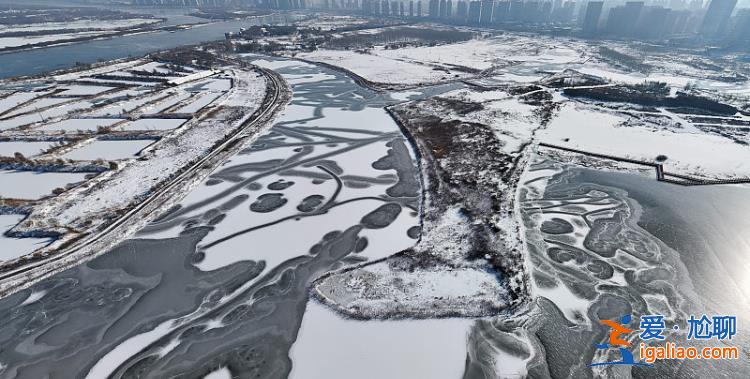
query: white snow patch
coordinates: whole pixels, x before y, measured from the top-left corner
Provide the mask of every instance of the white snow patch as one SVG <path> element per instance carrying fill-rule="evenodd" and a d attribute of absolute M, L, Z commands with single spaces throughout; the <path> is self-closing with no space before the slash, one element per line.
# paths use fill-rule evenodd
<path fill-rule="evenodd" d="M 85 131 L 95 131 L 102 127 L 108 127 L 125 120 L 123 119 L 101 118 L 92 118 L 90 119 L 68 119 L 61 121 L 47 124 L 40 127 L 40 129 L 47 130 L 60 130 L 68 132 Z"/>
<path fill-rule="evenodd" d="M 666 172 L 688 174 L 719 178 L 750 177 L 750 149 L 720 136 L 664 130 L 657 130 L 641 127 L 625 127 L 619 125 L 627 118 L 617 114 L 566 104 L 540 135 L 540 139 L 544 142 L 601 154 L 605 154 L 650 162 L 655 162 L 657 155 L 664 155 L 669 158 L 663 164 Z"/>
<path fill-rule="evenodd" d="M 0 141 L 0 156 L 5 156 L 12 157 L 17 151 L 28 158 L 38 155 L 52 147 L 56 142 L 44 141 Z"/>
<path fill-rule="evenodd" d="M 5 232 L 13 227 L 26 216 L 20 215 L 4 215 L 0 214 L 0 261 L 7 261 L 29 254 L 38 249 L 47 245 L 52 240 L 37 238 L 14 238 L 6 236 Z M 33 292 L 30 296 L 24 303 L 24 304 L 36 301 L 36 299 L 31 299 L 36 295 L 37 299 L 43 297 L 44 293 Z"/>
<path fill-rule="evenodd" d="M 0 182 L 3 184 L 0 187 L 0 197 L 16 199 L 25 199 L 34 200 L 45 196 L 52 195 L 52 190 L 59 187 L 64 187 L 69 184 L 84 181 L 86 174 L 82 173 L 66 173 L 44 172 L 5 170 L 0 170 Z"/>
<path fill-rule="evenodd" d="M 460 378 L 463 374 L 467 351 L 467 335 L 473 321 L 464 319 L 410 320 L 390 321 L 359 321 L 343 319 L 318 303 L 309 301 L 297 339 L 290 352 L 293 363 L 290 378 L 309 378 L 410 379 L 414 378 L 449 379 Z M 320 359 L 327 356 L 331 359 Z"/>
<path fill-rule="evenodd" d="M 155 141 L 150 139 L 144 140 L 101 140 L 97 139 L 61 156 L 66 159 L 81 160 L 94 160 L 98 159 L 113 160 L 126 159 L 135 157 L 140 151 L 151 145 Z"/>

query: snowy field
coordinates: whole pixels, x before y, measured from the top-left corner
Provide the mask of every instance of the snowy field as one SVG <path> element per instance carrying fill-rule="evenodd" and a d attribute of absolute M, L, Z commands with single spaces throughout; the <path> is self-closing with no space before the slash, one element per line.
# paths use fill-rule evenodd
<path fill-rule="evenodd" d="M 100 93 L 114 89 L 115 87 L 102 86 L 86 85 L 68 85 L 59 87 L 58 89 L 63 91 L 56 94 L 58 96 L 88 96 L 100 94 Z"/>
<path fill-rule="evenodd" d="M 81 38 L 102 37 L 113 34 L 115 32 L 103 31 L 94 31 L 92 32 L 64 33 L 58 34 L 36 36 L 16 37 L 0 37 L 0 50 L 10 48 L 27 46 L 25 47 L 31 47 L 35 45 L 53 43 L 62 43 Z"/>
<path fill-rule="evenodd" d="M 162 21 L 158 19 L 134 18 L 135 19 L 111 20 L 80 20 L 65 22 L 56 22 L 14 25 L 0 25 L 0 50 L 10 48 L 26 46 L 31 47 L 42 44 L 55 43 L 63 43 L 81 38 L 104 37 L 117 33 L 118 31 L 155 24 Z M 7 33 L 33 33 L 35 35 L 2 37 Z M 60 31 L 72 31 L 67 33 L 60 33 Z M 47 34 L 37 34 L 40 32 L 47 32 Z"/>
<path fill-rule="evenodd" d="M 44 141 L 40 142 L 32 141 L 0 141 L 0 156 L 12 157 L 16 152 L 20 153 L 26 157 L 30 158 L 40 154 L 55 145 L 55 143 Z"/>
<path fill-rule="evenodd" d="M 39 238 L 14 238 L 6 236 L 5 232 L 9 230 L 22 220 L 25 216 L 21 215 L 7 214 L 0 214 L 0 248 L 0 262 L 11 260 L 30 253 L 37 249 L 47 245 L 51 240 Z"/>
<path fill-rule="evenodd" d="M 204 155 L 219 141 L 242 124 L 259 106 L 265 94 L 265 79 L 256 72 L 229 68 L 224 72 L 144 59 L 135 59 L 64 74 L 41 81 L 33 79 L 5 85 L 0 93 L 0 136 L 7 141 L 0 142 L 0 155 L 12 161 L 16 151 L 35 161 L 17 161 L 46 170 L 45 165 L 52 164 L 66 170 L 88 170 L 92 164 L 111 169 L 82 186 L 55 196 L 52 190 L 83 179 L 85 174 L 18 172 L 4 172 L 1 197 L 34 200 L 45 197 L 32 211 L 28 221 L 33 230 L 50 219 L 45 215 L 55 215 L 56 221 L 69 222 L 76 220 L 83 222 L 93 214 L 101 214 L 122 209 L 143 196 L 187 165 Z M 198 119 L 199 111 L 210 105 L 215 113 Z M 40 153 L 62 143 L 68 145 L 40 157 Z M 181 117 L 166 116 L 177 111 Z M 167 80 L 179 80 L 173 86 Z M 106 162 L 120 161 L 117 166 Z M 134 78 L 127 80 L 116 80 L 121 77 Z"/>
<path fill-rule="evenodd" d="M 297 56 L 305 59 L 336 65 L 353 72 L 372 82 L 411 85 L 428 84 L 473 77 L 485 71 L 501 75 L 509 71 L 525 72 L 537 81 L 540 77 L 531 73 L 582 63 L 587 59 L 582 44 L 563 40 L 540 37 L 531 38 L 517 35 L 502 35 L 494 37 L 433 46 L 406 47 L 395 49 L 385 49 L 381 46 L 375 46 L 368 54 L 345 50 L 319 50 L 309 53 L 301 53 Z"/>
<path fill-rule="evenodd" d="M 302 58 L 339 66 L 375 83 L 401 85 L 418 85 L 476 76 L 482 70 L 482 76 L 472 79 L 483 85 L 493 87 L 516 86 L 542 82 L 543 78 L 576 72 L 601 78 L 604 82 L 634 85 L 650 82 L 666 83 L 672 96 L 689 86 L 712 98 L 734 96 L 733 104 L 741 106 L 750 98 L 750 81 L 722 81 L 717 78 L 732 75 L 732 68 L 725 68 L 723 72 L 698 68 L 698 64 L 706 59 L 677 54 L 671 55 L 657 53 L 648 56 L 634 48 L 603 47 L 571 39 L 507 33 L 458 43 L 388 49 L 377 45 L 366 53 L 349 50 L 322 50 L 299 54 Z M 744 126 L 748 122 L 748 116 L 737 115 L 706 124 L 710 116 L 677 113 L 661 108 L 649 118 L 663 118 L 655 121 L 626 112 L 570 101 L 553 89 L 551 93 L 560 105 L 559 111 L 553 113 L 550 124 L 538 134 L 538 141 L 599 153 L 651 162 L 661 155 L 668 157 L 663 163 L 666 171 L 678 174 L 689 174 L 711 178 L 735 178 L 750 177 L 749 151 L 743 143 L 750 143 Z M 492 125 L 510 153 L 530 138 L 539 125 L 531 106 L 521 103 L 502 90 L 483 92 L 462 90 L 445 96 L 470 103 L 482 103 L 482 109 L 466 115 L 453 114 L 454 119 Z M 641 71 L 626 68 L 601 51 L 606 48 L 612 48 L 642 61 Z M 456 73 L 457 66 L 475 71 L 473 75 L 465 71 Z M 724 152 L 720 157 L 712 153 L 719 150 Z"/>
<path fill-rule="evenodd" d="M 375 49 L 375 54 L 382 57 L 396 60 L 427 63 L 441 67 L 462 66 L 482 71 L 496 67 L 501 68 L 517 63 L 534 64 L 539 66 L 569 64 L 582 62 L 585 56 L 580 45 L 561 40 L 553 40 L 549 38 L 536 36 L 533 41 L 515 36 L 499 36 L 485 39 L 477 39 L 459 43 L 439 45 L 432 47 L 409 47 L 389 50 L 381 49 Z"/>
<path fill-rule="evenodd" d="M 334 65 L 350 71 L 374 83 L 413 86 L 452 80 L 479 77 L 499 83 L 518 83 L 539 81 L 545 77 L 572 69 L 583 74 L 598 76 L 610 82 L 633 84 L 648 82 L 665 82 L 675 90 L 690 86 L 713 93 L 737 96 L 750 97 L 750 80 L 727 81 L 720 78 L 730 76 L 744 65 L 738 62 L 735 68 L 725 68 L 723 72 L 699 68 L 686 62 L 700 59 L 687 55 L 645 54 L 635 49 L 604 45 L 607 49 L 614 47 L 642 62 L 643 70 L 628 69 L 600 53 L 601 45 L 565 38 L 557 38 L 519 33 L 505 33 L 499 35 L 479 38 L 463 42 L 425 46 L 410 46 L 387 49 L 383 46 L 377 45 L 365 52 L 327 49 L 323 46 L 317 51 L 300 53 L 296 55 L 302 58 Z M 368 31 L 374 33 L 381 29 L 374 29 Z"/>
<path fill-rule="evenodd" d="M 242 124 L 262 102 L 265 91 L 265 79 L 255 72 L 229 71 L 234 80 L 235 87 L 221 99 L 217 100 L 226 110 L 192 124 L 179 134 L 161 139 L 151 147 L 143 160 L 132 160 L 126 167 L 113 173 L 105 179 L 106 185 L 74 191 L 36 208 L 31 216 L 44 218 L 43 214 L 55 214 L 64 223 L 82 222 L 84 218 L 93 213 L 105 213 L 112 210 L 125 208 L 135 199 L 145 196 L 155 184 L 163 182 L 184 166 L 207 153 L 216 143 Z M 130 157 L 154 142 L 149 140 L 113 141 L 96 140 L 90 144 L 86 144 L 65 154 L 64 158 L 89 160 L 98 158 L 111 159 L 120 159 Z M 147 100 L 126 101 L 127 105 L 115 105 L 102 108 L 104 113 L 121 112 L 126 108 L 133 110 L 162 96 L 158 91 L 145 96 Z M 239 119 L 230 118 L 231 110 L 242 115 Z M 89 113 L 93 115 L 102 114 L 97 109 Z M 191 86 L 191 82 L 181 86 Z"/>
<path fill-rule="evenodd" d="M 94 104 L 90 101 L 84 100 L 77 101 L 66 103 L 41 110 L 33 110 L 29 113 L 25 113 L 17 116 L 0 120 L 0 130 L 10 129 L 33 124 L 42 124 L 50 121 L 54 121 L 63 118 L 71 113 L 75 113 L 90 109 Z"/>
<path fill-rule="evenodd" d="M 4 33 L 17 32 L 48 31 L 74 29 L 92 29 L 107 30 L 131 27 L 139 25 L 161 22 L 157 19 L 141 18 L 134 18 L 132 19 L 110 20 L 80 20 L 61 22 L 54 22 L 14 25 L 0 25 L 0 34 Z"/>
<path fill-rule="evenodd" d="M 343 318 L 316 302 L 310 302 L 307 306 L 297 340 L 290 353 L 294 368 L 289 378 L 350 378 L 373 379 L 390 378 L 394 379 L 429 378 L 460 378 L 464 371 L 467 349 L 467 339 L 472 320 L 456 318 L 452 319 L 376 321 L 365 322 Z"/>
<path fill-rule="evenodd" d="M 81 182 L 85 180 L 86 173 L 52 173 L 28 171 L 22 171 L 0 170 L 0 182 L 2 182 L 2 186 L 0 186 L 0 197 L 15 199 L 35 200 L 47 196 L 52 196 L 52 191 L 57 188 L 64 188 L 66 185 Z"/>
<path fill-rule="evenodd" d="M 17 92 L 13 92 L 5 93 L 3 97 L 0 97 L 0 115 L 5 115 L 12 109 L 37 97 L 43 96 L 49 93 L 49 91 L 40 92 L 24 91 Z"/>
<path fill-rule="evenodd" d="M 659 128 L 648 125 L 637 119 L 633 127 L 632 115 L 600 109 L 594 106 L 570 102 L 564 105 L 551 121 L 547 128 L 538 134 L 541 142 L 597 153 L 655 163 L 659 154 L 667 157 L 662 163 L 666 172 L 679 174 L 722 179 L 750 177 L 750 150 L 747 145 L 736 143 L 722 136 L 705 134 L 684 121 L 681 129 Z"/>
<path fill-rule="evenodd" d="M 464 114 L 451 113 L 445 116 L 461 121 L 478 123 L 491 126 L 495 132 L 497 138 L 503 142 L 503 153 L 512 154 L 518 152 L 522 146 L 530 141 L 533 133 L 539 127 L 540 122 L 536 107 L 525 103 L 518 97 L 501 90 L 495 91 L 478 92 L 464 89 L 444 94 L 443 97 L 453 99 L 482 104 L 482 109 Z"/>
<path fill-rule="evenodd" d="M 742 93 L 745 83 L 724 83 L 689 65 L 667 60 L 647 72 L 630 71 L 601 56 L 595 46 L 571 40 L 508 33 L 454 44 L 390 49 L 375 47 L 369 54 L 325 49 L 300 55 L 303 59 L 337 65 L 375 83 L 407 87 L 452 82 L 398 93 L 365 89 L 343 73 L 317 65 L 268 57 L 252 62 L 280 73 L 295 93 L 276 123 L 209 173 L 204 181 L 178 190 L 185 195 L 118 247 L 43 281 L 0 306 L 0 316 L 11 315 L 2 331 L 20 329 L 25 333 L 0 333 L 0 368 L 26 374 L 54 370 L 62 377 L 120 377 L 138 370 L 154 377 L 196 376 L 216 379 L 266 374 L 294 378 L 437 378 L 592 377 L 589 363 L 607 358 L 592 350 L 603 336 L 597 319 L 610 309 L 661 312 L 679 320 L 693 299 L 684 266 L 703 265 L 703 259 L 682 259 L 647 228 L 664 221 L 644 218 L 659 202 L 634 202 L 635 191 L 594 184 L 614 173 L 603 168 L 627 168 L 589 158 L 594 171 L 546 160 L 558 152 L 537 146 L 544 143 L 663 165 L 667 172 L 714 178 L 750 177 L 749 116 L 742 113 L 721 116 L 705 111 L 592 100 L 572 95 L 550 80 L 574 71 L 599 77 L 608 82 L 590 87 L 615 88 L 611 82 L 635 84 L 651 81 L 667 82 L 669 98 L 690 84 L 715 93 Z M 229 66 L 218 72 L 186 66 L 176 71 L 162 62 L 136 60 L 65 75 L 65 84 L 49 83 L 42 92 L 20 91 L 0 99 L 0 137 L 41 142 L 0 142 L 0 156 L 16 149 L 33 153 L 66 138 L 72 144 L 39 159 L 71 169 L 98 158 L 120 161 L 93 165 L 108 170 L 54 198 L 51 190 L 83 179 L 84 174 L 0 171 L 0 198 L 42 199 L 28 217 L 0 215 L 0 231 L 18 224 L 19 231 L 95 229 L 147 196 L 240 127 L 262 103 L 267 83 L 259 73 Z M 49 241 L 10 239 L 0 236 L 0 262 L 26 255 Z M 77 294 L 113 289 L 95 307 L 79 306 Z M 715 202 L 697 203 L 693 218 L 719 217 Z M 92 96 L 85 110 L 67 106 L 56 99 L 65 96 Z M 651 195 L 652 183 L 666 187 L 660 196 L 670 197 L 670 184 L 632 174 L 646 183 L 640 196 Z M 190 72 L 210 77 L 181 83 Z M 341 21 L 334 18 L 320 26 L 333 29 Z M 408 129 L 420 155 L 401 132 Z M 706 261 L 724 262 L 708 249 Z M 75 81 L 97 81 L 94 87 Z"/>
<path fill-rule="evenodd" d="M 144 149 L 154 143 L 154 140 L 100 140 L 96 139 L 63 155 L 62 158 L 76 160 L 94 160 L 98 159 L 111 160 L 119 160 L 132 158 L 138 155 Z"/>
<path fill-rule="evenodd" d="M 167 130 L 171 130 L 179 127 L 188 121 L 185 119 L 150 119 L 142 118 L 127 124 L 123 125 L 124 130 L 158 130 L 162 131 Z"/>
<path fill-rule="evenodd" d="M 345 50 L 319 50 L 309 53 L 300 53 L 298 57 L 312 61 L 321 62 L 338 66 L 353 72 L 374 83 L 415 85 L 428 84 L 468 77 L 469 75 L 463 72 L 435 70 L 430 66 L 423 64 L 400 61 L 372 54 L 363 54 Z"/>
<path fill-rule="evenodd" d="M 68 119 L 57 122 L 49 123 L 43 125 L 38 129 L 43 130 L 55 131 L 74 132 L 81 131 L 90 132 L 94 132 L 101 128 L 105 128 L 124 121 L 124 119 L 108 118 L 86 118 L 84 119 Z"/>

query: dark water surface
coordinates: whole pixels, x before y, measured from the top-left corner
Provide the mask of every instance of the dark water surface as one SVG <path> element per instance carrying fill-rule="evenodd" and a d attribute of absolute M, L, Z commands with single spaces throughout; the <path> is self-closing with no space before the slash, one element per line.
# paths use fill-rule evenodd
<path fill-rule="evenodd" d="M 286 378 L 292 367 L 289 351 L 297 336 L 308 299 L 309 282 L 332 269 L 389 255 L 414 243 L 416 235 L 408 230 L 418 224 L 419 184 L 408 144 L 382 106 L 395 101 L 390 96 L 361 88 L 345 75 L 319 67 L 292 61 L 286 65 L 270 62 L 293 86 L 293 100 L 273 128 L 219 168 L 176 207 L 113 250 L 0 301 L 0 377 L 33 378 L 115 377 L 132 378 L 201 377 L 222 368 L 240 377 Z"/>
<path fill-rule="evenodd" d="M 739 378 L 750 369 L 747 357 L 750 333 L 741 326 L 750 322 L 747 273 L 750 269 L 750 221 L 746 216 L 750 210 L 750 187 L 734 185 L 710 186 L 683 186 L 659 182 L 652 177 L 620 172 L 609 172 L 566 166 L 550 160 L 540 160 L 531 165 L 530 172 L 548 170 L 549 180 L 542 190 L 534 189 L 536 179 L 527 181 L 521 192 L 524 220 L 526 228 L 531 273 L 538 297 L 532 321 L 524 326 L 532 336 L 529 343 L 543 356 L 534 358 L 529 366 L 529 375 L 540 376 L 669 378 L 722 377 Z M 635 321 L 628 327 L 638 329 L 637 321 L 641 315 L 664 315 L 667 328 L 665 341 L 684 346 L 739 346 L 740 360 L 659 361 L 652 367 L 605 366 L 592 369 L 588 364 L 620 360 L 616 349 L 596 349 L 595 344 L 607 342 L 607 329 L 598 322 L 604 319 L 617 319 L 630 313 Z M 687 319 L 691 314 L 699 318 L 703 315 L 737 315 L 738 335 L 731 341 L 687 341 Z"/>
<path fill-rule="evenodd" d="M 643 209 L 643 215 L 638 223 L 643 228 L 679 253 L 688 270 L 696 292 L 702 296 L 707 311 L 731 314 L 748 314 L 750 307 L 750 228 L 750 187 L 742 185 L 682 186 L 661 182 L 640 176 L 588 170 L 580 175 L 581 181 L 588 181 L 625 190 Z"/>
<path fill-rule="evenodd" d="M 93 63 L 98 61 L 140 56 L 151 52 L 223 39 L 226 32 L 237 32 L 240 28 L 256 25 L 280 22 L 287 20 L 286 16 L 268 16 L 257 18 L 212 23 L 205 25 L 196 25 L 189 29 L 172 32 L 163 31 L 151 33 L 124 36 L 107 39 L 89 41 L 67 45 L 46 48 L 0 54 L 0 78 L 30 75 L 72 67 L 78 62 L 83 63 Z M 174 15 L 167 24 L 186 22 L 191 23 L 195 22 L 194 18 L 187 16 Z"/>

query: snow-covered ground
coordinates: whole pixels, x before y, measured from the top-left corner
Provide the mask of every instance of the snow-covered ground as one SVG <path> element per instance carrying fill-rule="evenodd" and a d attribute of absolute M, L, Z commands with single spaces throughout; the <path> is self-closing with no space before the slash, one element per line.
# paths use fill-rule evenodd
<path fill-rule="evenodd" d="M 21 114 L 31 112 L 50 107 L 63 103 L 72 101 L 70 100 L 72 99 L 64 98 L 43 97 L 34 100 L 5 114 L 4 117 L 10 117 Z"/>
<path fill-rule="evenodd" d="M 166 97 L 169 96 L 169 93 L 163 93 L 160 91 L 155 91 L 141 97 L 123 101 L 107 106 L 98 109 L 90 113 L 91 116 L 116 116 L 132 112 L 150 103 L 157 102 Z"/>
<path fill-rule="evenodd" d="M 45 141 L 40 142 L 36 141 L 0 141 L 0 156 L 12 157 L 17 152 L 28 158 L 38 155 L 52 147 L 56 143 Z"/>
<path fill-rule="evenodd" d="M 237 128 L 260 106 L 265 94 L 265 79 L 256 72 L 238 71 L 228 71 L 234 78 L 235 88 L 221 99 L 217 100 L 225 109 L 209 117 L 189 121 L 189 125 L 180 133 L 163 138 L 146 152 L 140 155 L 146 159 L 131 160 L 120 170 L 101 175 L 92 181 L 91 185 L 84 186 L 35 207 L 30 218 L 43 222 L 47 215 L 54 215 L 59 222 L 70 225 L 89 219 L 92 214 L 106 214 L 115 210 L 124 209 L 134 201 L 143 197 L 156 185 L 163 182 L 185 166 L 207 153 L 215 144 Z M 66 158 L 85 159 L 108 158 L 107 149 L 100 149 L 101 143 L 119 144 L 127 141 L 102 141 L 98 140 L 66 154 Z M 143 105 L 146 101 L 140 100 L 139 104 L 119 105 L 106 108 L 111 112 L 114 107 L 119 113 L 124 106 L 131 110 Z M 148 97 L 152 100 L 158 98 L 160 94 L 156 93 Z M 146 141 L 132 141 L 141 147 Z M 134 149 L 128 149 L 131 155 Z"/>
<path fill-rule="evenodd" d="M 52 196 L 52 191 L 57 188 L 64 187 L 69 184 L 81 182 L 85 180 L 86 173 L 67 173 L 23 171 L 0 170 L 0 182 L 3 184 L 0 187 L 0 197 L 15 199 L 35 200 L 47 196 Z"/>
<path fill-rule="evenodd" d="M 364 54 L 346 50 L 318 50 L 308 53 L 301 53 L 297 56 L 311 61 L 321 62 L 341 67 L 353 72 L 374 83 L 416 85 L 434 83 L 468 77 L 467 73 L 459 71 L 450 71 L 434 70 L 432 66 L 392 59 L 373 54 Z"/>
<path fill-rule="evenodd" d="M 443 97 L 462 100 L 469 102 L 482 104 L 482 109 L 464 114 L 451 114 L 446 116 L 466 122 L 473 122 L 491 126 L 495 132 L 496 136 L 503 144 L 503 152 L 510 154 L 516 153 L 524 144 L 529 142 L 535 130 L 539 128 L 541 121 L 537 112 L 537 107 L 525 103 L 519 98 L 501 90 L 495 91 L 478 92 L 466 89 L 445 93 Z"/>
<path fill-rule="evenodd" d="M 7 48 L 26 46 L 30 47 L 41 44 L 54 42 L 55 43 L 63 43 L 80 38 L 103 37 L 111 35 L 121 30 L 154 24 L 162 20 L 156 19 L 133 18 L 135 19 L 111 20 L 80 20 L 65 22 L 56 22 L 6 26 L 0 24 L 0 50 Z M 21 32 L 47 32 L 50 34 L 39 34 L 24 36 L 2 37 L 1 35 L 5 33 L 18 33 Z M 66 33 L 59 33 L 58 31 L 73 31 Z"/>
<path fill-rule="evenodd" d="M 17 116 L 0 121 L 0 130 L 15 128 L 22 126 L 39 123 L 42 123 L 62 117 L 74 112 L 78 112 L 89 109 L 94 105 L 91 101 L 85 100 L 80 100 L 78 101 L 70 102 L 42 110 Z"/>
<path fill-rule="evenodd" d="M 154 143 L 154 140 L 100 140 L 96 139 L 63 155 L 62 158 L 76 160 L 94 160 L 98 159 L 111 160 L 117 160 L 133 158 L 137 155 L 144 149 Z"/>
<path fill-rule="evenodd" d="M 221 96 L 221 93 L 208 93 L 197 97 L 191 98 L 189 103 L 180 107 L 173 109 L 171 113 L 194 113 L 199 111 L 214 102 L 217 98 Z"/>
<path fill-rule="evenodd" d="M 651 127 L 638 119 L 633 123 L 626 123 L 633 116 L 580 103 L 570 102 L 565 104 L 551 121 L 546 129 L 539 133 L 539 141 L 594 153 L 603 154 L 655 163 L 657 156 L 663 155 L 668 158 L 662 163 L 666 172 L 687 175 L 694 175 L 711 178 L 750 178 L 750 150 L 747 146 L 717 135 L 710 135 L 695 129 L 687 129 L 684 124 L 682 129 L 660 128 Z"/>
<path fill-rule="evenodd" d="M 488 80 L 515 84 L 538 81 L 549 75 L 569 70 L 600 77 L 613 82 L 636 84 L 646 82 L 665 82 L 675 90 L 690 86 L 713 93 L 750 98 L 750 80 L 725 80 L 744 69 L 741 62 L 734 62 L 735 67 L 724 67 L 724 71 L 699 68 L 701 64 L 712 65 L 708 58 L 678 53 L 671 54 L 661 53 L 646 54 L 636 48 L 625 48 L 592 43 L 568 38 L 557 38 L 519 33 L 505 33 L 500 35 L 474 39 L 469 41 L 428 46 L 411 46 L 387 49 L 383 46 L 374 46 L 365 53 L 351 50 L 335 50 L 323 48 L 309 53 L 297 53 L 301 58 L 339 66 L 375 83 L 411 86 L 472 77 L 480 75 Z M 642 63 L 641 73 L 636 69 L 629 69 L 604 55 L 599 48 L 615 48 Z"/>
<path fill-rule="evenodd" d="M 54 22 L 14 25 L 0 25 L 0 33 L 21 32 L 52 31 L 57 30 L 80 29 L 94 29 L 107 30 L 131 27 L 138 25 L 149 24 L 162 21 L 158 19 L 142 18 L 134 18 L 132 19 L 108 20 L 77 20 L 61 22 Z"/>
<path fill-rule="evenodd" d="M 123 129 L 128 130 L 171 130 L 179 127 L 189 120 L 183 119 L 154 119 L 142 118 L 122 126 Z"/>
<path fill-rule="evenodd" d="M 386 49 L 378 45 L 365 54 L 349 50 L 319 50 L 308 53 L 298 53 L 299 57 L 338 66 L 353 72 L 372 82 L 409 85 L 428 84 L 477 76 L 480 71 L 493 71 L 499 75 L 515 75 L 519 78 L 525 77 L 518 73 L 525 73 L 528 81 L 538 80 L 541 76 L 533 74 L 537 71 L 545 71 L 584 62 L 587 57 L 582 44 L 568 40 L 543 37 L 531 37 L 520 35 L 502 35 L 494 37 L 456 43 L 431 46 L 406 47 L 395 49 Z"/>
<path fill-rule="evenodd" d="M 82 131 L 96 131 L 100 128 L 108 127 L 120 122 L 124 121 L 124 119 L 108 118 L 87 118 L 83 119 L 68 119 L 57 122 L 45 124 L 39 128 L 40 130 L 59 131 L 71 132 Z"/>
<path fill-rule="evenodd" d="M 467 341 L 469 330 L 473 321 L 464 319 L 405 320 L 364 322 L 342 318 L 330 310 L 315 302 L 309 301 L 297 339 L 290 353 L 293 365 L 290 378 L 346 378 L 379 379 L 383 378 L 402 379 L 420 378 L 447 379 L 460 378 L 464 371 L 467 352 Z"/>
<path fill-rule="evenodd" d="M 32 211 L 27 223 L 18 227 L 36 230 L 61 226 L 68 222 L 81 221 L 92 214 L 101 215 L 121 210 L 144 196 L 177 172 L 204 155 L 229 133 L 235 131 L 260 105 L 265 95 L 266 81 L 258 72 L 243 70 L 210 71 L 210 75 L 190 79 L 190 74 L 200 72 L 200 68 L 144 59 L 130 59 L 45 78 L 3 82 L 0 94 L 0 136 L 6 140 L 0 143 L 0 156 L 10 159 L 17 152 L 36 160 L 21 162 L 27 165 L 67 165 L 67 169 L 79 169 L 94 160 L 119 161 L 111 170 L 62 195 L 53 196 L 52 190 L 83 179 L 86 174 L 17 172 L 3 172 L 3 187 L 0 196 L 7 198 L 32 199 L 44 198 Z M 177 111 L 184 116 L 178 119 L 160 117 L 167 110 Z M 41 152 L 64 143 L 68 145 L 47 155 L 39 156 Z M 198 112 L 210 103 L 214 111 L 211 115 Z M 188 78 L 174 85 L 167 85 L 166 80 Z M 134 80 L 109 80 L 114 76 L 134 77 Z M 69 141 L 60 138 L 75 134 L 76 141 Z M 55 222 L 44 226 L 51 218 Z M 117 137 L 106 136 L 116 132 Z"/>
<path fill-rule="evenodd" d="M 94 31 L 90 32 L 66 33 L 47 35 L 19 37 L 0 37 L 0 50 L 9 48 L 26 46 L 30 47 L 36 45 L 47 43 L 62 43 L 79 38 L 106 36 L 115 33 L 110 31 Z"/>
<path fill-rule="evenodd" d="M 8 94 L 4 97 L 0 99 L 0 114 L 4 114 L 14 108 L 37 97 L 42 96 L 49 93 L 49 91 L 40 92 L 24 91 L 19 91 Z"/>
<path fill-rule="evenodd" d="M 86 96 L 95 95 L 107 91 L 114 89 L 114 87 L 103 86 L 85 85 L 65 85 L 58 88 L 64 90 L 56 95 L 58 96 Z"/>
<path fill-rule="evenodd" d="M 181 102 L 185 101 L 189 101 L 193 94 L 185 92 L 183 93 L 179 93 L 175 95 L 143 109 L 144 112 L 153 113 L 160 113 L 176 105 Z"/>
<path fill-rule="evenodd" d="M 357 25 L 364 25 L 371 21 L 366 18 L 360 18 L 352 16 L 321 15 L 310 19 L 309 20 L 299 21 L 296 24 L 303 27 L 318 28 L 322 30 L 333 30 L 345 27 L 349 27 Z"/>
<path fill-rule="evenodd" d="M 555 64 L 569 64 L 582 61 L 583 54 L 579 51 L 580 45 L 565 41 L 553 41 L 549 38 L 536 36 L 533 41 L 523 37 L 502 35 L 497 37 L 485 39 L 477 39 L 458 43 L 433 46 L 409 47 L 397 49 L 375 49 L 374 54 L 396 60 L 427 63 L 445 67 L 457 65 L 479 70 L 485 70 L 495 67 L 504 67 L 517 62 L 521 63 L 542 65 Z"/>
<path fill-rule="evenodd" d="M 0 214 L 0 247 L 0 262 L 14 259 L 21 256 L 28 254 L 39 248 L 47 245 L 50 241 L 49 239 L 35 238 L 15 238 L 6 236 L 5 232 L 9 230 L 26 216 L 21 215 L 7 214 Z"/>

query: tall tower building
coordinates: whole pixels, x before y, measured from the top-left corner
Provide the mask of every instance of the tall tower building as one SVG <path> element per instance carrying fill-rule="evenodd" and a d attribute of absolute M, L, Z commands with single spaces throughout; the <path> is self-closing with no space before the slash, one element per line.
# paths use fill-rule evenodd
<path fill-rule="evenodd" d="M 598 28 L 599 21 L 602 13 L 603 7 L 603 1 L 589 1 L 586 6 L 584 18 L 582 26 L 583 33 L 587 35 L 592 35 L 597 32 Z"/>
<path fill-rule="evenodd" d="M 439 17 L 439 7 L 440 1 L 438 0 L 430 0 L 429 2 L 429 6 L 428 11 L 429 17 L 435 19 Z"/>
<path fill-rule="evenodd" d="M 729 25 L 729 20 L 734 9 L 737 3 L 737 0 L 711 0 L 701 26 L 700 33 L 707 38 L 716 38 L 721 37 L 727 34 Z"/>
<path fill-rule="evenodd" d="M 492 0 L 482 0 L 480 4 L 480 24 L 487 25 L 492 22 L 493 4 L 494 5 Z"/>

